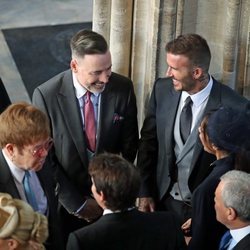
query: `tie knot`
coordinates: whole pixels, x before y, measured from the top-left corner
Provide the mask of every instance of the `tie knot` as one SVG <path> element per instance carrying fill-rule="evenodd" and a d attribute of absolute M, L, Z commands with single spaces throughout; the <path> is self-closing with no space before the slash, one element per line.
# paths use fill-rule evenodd
<path fill-rule="evenodd" d="M 188 96 L 185 101 L 185 106 L 190 105 L 192 104 L 192 100 L 190 96 Z"/>
<path fill-rule="evenodd" d="M 91 94 L 93 94 L 89 91 L 87 91 L 86 94 L 86 101 L 90 101 L 91 99 Z"/>
<path fill-rule="evenodd" d="M 28 170 L 26 170 L 25 173 L 24 177 L 29 178 L 30 176 L 30 174 Z"/>

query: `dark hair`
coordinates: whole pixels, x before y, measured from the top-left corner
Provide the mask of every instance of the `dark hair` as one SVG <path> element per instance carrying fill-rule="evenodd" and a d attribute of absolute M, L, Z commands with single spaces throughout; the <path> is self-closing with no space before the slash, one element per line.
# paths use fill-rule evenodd
<path fill-rule="evenodd" d="M 187 57 L 193 64 L 195 66 L 200 67 L 206 72 L 208 72 L 209 67 L 211 58 L 211 53 L 208 45 L 205 39 L 200 36 L 201 35 L 195 34 L 185 34 L 179 36 L 175 39 L 167 43 L 165 49 L 167 53 L 170 53 L 176 55 L 183 55 Z"/>
<path fill-rule="evenodd" d="M 217 110 L 217 111 L 210 115 L 207 126 L 207 134 L 211 142 L 220 149 L 234 154 L 235 164 L 235 169 L 241 170 L 246 172 L 250 172 L 250 144 L 249 140 L 250 128 L 250 116 L 249 112 L 250 108 L 250 104 L 245 109 L 239 110 L 227 107 L 223 107 Z"/>
<path fill-rule="evenodd" d="M 222 107 L 212 114 L 209 119 L 207 126 L 207 130 L 208 136 L 211 142 L 216 146 L 221 149 L 223 149 L 229 152 L 238 152 L 242 150 L 245 146 L 247 142 L 247 136 L 250 128 L 249 127 L 248 122 L 243 115 L 243 110 L 239 110 L 228 107 Z"/>
<path fill-rule="evenodd" d="M 92 178 L 94 184 L 98 193 L 103 192 L 105 199 L 106 203 L 105 204 L 107 208 L 113 211 L 120 210 L 124 210 L 135 205 L 136 198 L 138 195 L 140 184 L 140 177 L 138 172 L 134 165 L 129 162 L 119 155 L 108 153 L 103 153 L 93 158 L 90 163 L 89 168 L 89 173 Z"/>
<path fill-rule="evenodd" d="M 72 38 L 70 42 L 72 57 L 83 57 L 87 54 L 104 54 L 106 53 L 108 49 L 108 45 L 104 37 L 101 35 L 93 31 L 89 30 L 81 30 L 75 34 Z"/>

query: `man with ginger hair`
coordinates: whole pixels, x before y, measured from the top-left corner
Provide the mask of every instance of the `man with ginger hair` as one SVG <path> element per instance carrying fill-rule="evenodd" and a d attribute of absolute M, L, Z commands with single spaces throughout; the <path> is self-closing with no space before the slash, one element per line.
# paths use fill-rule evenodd
<path fill-rule="evenodd" d="M 54 181 L 52 168 L 45 163 L 47 155 L 54 141 L 50 138 L 50 130 L 48 118 L 43 112 L 32 105 L 24 102 L 11 104 L 4 112 L 0 114 L 0 166 L 0 192 L 6 193 L 10 194 L 13 198 L 21 199 L 29 203 L 35 211 L 43 214 L 48 217 L 50 237 L 46 243 L 46 249 L 56 249 L 61 250 L 60 232 L 57 217 L 56 206 L 57 208 L 57 199 L 55 193 L 56 185 Z"/>

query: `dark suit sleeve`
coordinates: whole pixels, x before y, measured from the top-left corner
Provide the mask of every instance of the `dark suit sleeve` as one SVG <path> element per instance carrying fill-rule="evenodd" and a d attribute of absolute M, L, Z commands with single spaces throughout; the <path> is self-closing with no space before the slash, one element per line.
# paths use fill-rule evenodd
<path fill-rule="evenodd" d="M 132 81 L 130 84 L 130 89 L 127 103 L 127 107 L 125 117 L 123 128 L 123 130 L 121 134 L 122 138 L 121 148 L 121 152 L 124 158 L 125 158 L 131 162 L 134 162 L 136 155 L 138 147 L 138 140 L 139 136 L 138 133 L 137 112 L 136 99 L 134 91 Z"/>
<path fill-rule="evenodd" d="M 67 250 L 78 250 L 83 249 L 80 247 L 80 243 L 78 238 L 75 233 L 70 233 L 67 244 L 66 249 Z"/>
<path fill-rule="evenodd" d="M 54 148 L 52 148 L 49 154 L 49 161 L 52 167 L 55 178 L 57 183 L 58 183 L 57 192 L 59 197 L 59 201 L 67 211 L 71 214 L 75 212 L 82 206 L 85 201 L 84 197 L 82 197 L 76 189 L 70 182 L 65 174 L 61 165 L 60 165 L 54 152 Z M 42 94 L 39 89 L 40 88 L 36 88 L 33 94 L 33 104 L 39 108 L 49 116 L 47 108 Z"/>
<path fill-rule="evenodd" d="M 155 192 L 154 187 L 156 186 L 155 181 L 155 174 L 157 162 L 158 144 L 156 126 L 156 106 L 155 89 L 155 85 L 149 101 L 149 102 L 146 116 L 141 131 L 141 137 L 139 143 L 139 148 L 138 152 L 137 165 L 141 174 L 142 178 L 142 184 L 140 192 L 140 197 L 145 197 L 154 196 Z"/>

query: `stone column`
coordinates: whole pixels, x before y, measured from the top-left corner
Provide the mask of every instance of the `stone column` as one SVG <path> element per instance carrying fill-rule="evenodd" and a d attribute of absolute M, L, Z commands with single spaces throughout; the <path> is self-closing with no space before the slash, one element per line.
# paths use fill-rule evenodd
<path fill-rule="evenodd" d="M 237 66 L 236 68 L 237 78 L 236 80 L 237 86 L 236 90 L 241 94 L 247 97 L 248 98 L 250 98 L 250 20 L 249 16 L 250 6 L 250 1 L 242 1 L 241 8 L 240 24 L 239 29 L 239 37 L 238 52 L 237 50 L 238 55 Z"/>
<path fill-rule="evenodd" d="M 184 10 L 185 0 L 178 0 L 177 8 L 177 12 L 176 27 L 176 37 L 182 34 L 183 22 L 184 14 Z"/>
<path fill-rule="evenodd" d="M 177 5 L 177 1 L 175 0 L 165 0 L 161 1 L 161 9 L 159 27 L 159 38 L 158 42 L 157 59 L 157 76 L 161 77 L 165 76 L 167 66 L 165 61 L 166 55 L 165 50 L 165 46 L 167 42 L 175 38 L 176 31 L 176 27 Z"/>
<path fill-rule="evenodd" d="M 110 49 L 112 54 L 113 70 L 118 73 L 129 76 L 130 70 L 130 66 L 131 44 L 132 22 L 133 4 L 132 0 L 128 1 L 122 0 L 113 0 L 111 6 L 111 12 L 110 35 Z"/>
<path fill-rule="evenodd" d="M 240 7 L 240 0 L 227 0 L 226 19 L 226 25 L 224 35 L 224 41 L 223 62 L 223 82 L 233 88 L 235 88 L 235 63 L 237 58 L 236 51 L 236 46 L 238 41 L 238 37 L 239 23 L 238 19 Z"/>
<path fill-rule="evenodd" d="M 104 36 L 108 43 L 109 43 L 110 33 L 110 28 L 111 8 L 111 0 L 93 0 L 93 25 L 92 30 Z"/>
<path fill-rule="evenodd" d="M 143 121 L 150 92 L 155 79 L 156 73 L 156 57 L 158 36 L 159 26 L 159 22 L 160 0 L 151 1 L 145 0 L 135 0 L 134 9 L 133 37 L 132 45 L 131 68 L 131 78 L 134 82 L 135 90 L 137 98 L 138 118 L 139 127 L 141 127 Z"/>
<path fill-rule="evenodd" d="M 249 99 L 250 99 L 250 19 L 249 17 L 248 34 L 247 40 L 246 53 L 245 69 L 244 80 L 244 84 L 245 82 L 243 89 L 243 95 Z"/>

